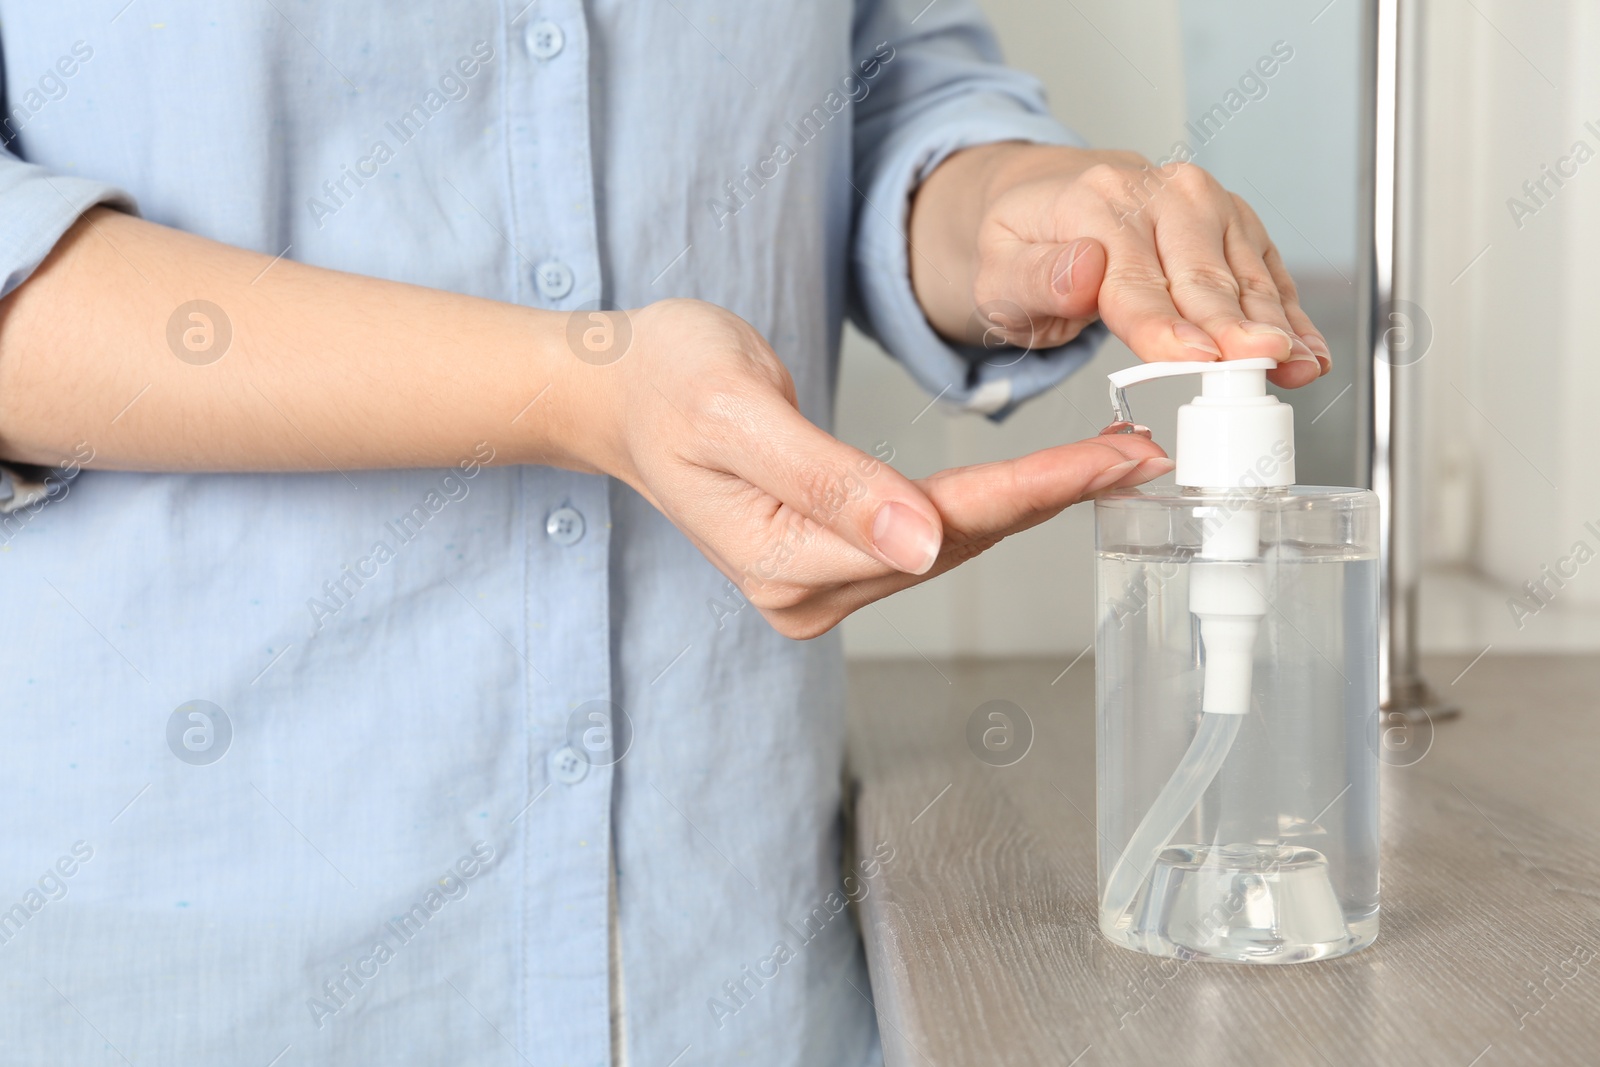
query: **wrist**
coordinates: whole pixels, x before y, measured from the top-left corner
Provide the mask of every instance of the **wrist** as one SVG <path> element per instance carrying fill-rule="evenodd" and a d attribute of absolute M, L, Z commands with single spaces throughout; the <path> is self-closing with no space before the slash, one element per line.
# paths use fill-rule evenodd
<path fill-rule="evenodd" d="M 636 312 L 585 310 L 566 312 L 528 309 L 524 336 L 532 338 L 532 361 L 537 368 L 533 391 L 517 401 L 512 423 L 526 461 L 591 474 L 602 474 L 628 480 L 622 395 L 637 340 L 633 332 Z"/>

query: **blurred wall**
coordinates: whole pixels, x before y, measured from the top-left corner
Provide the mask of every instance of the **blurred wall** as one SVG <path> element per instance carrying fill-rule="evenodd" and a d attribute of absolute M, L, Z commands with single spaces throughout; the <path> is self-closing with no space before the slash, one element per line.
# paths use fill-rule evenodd
<path fill-rule="evenodd" d="M 1551 0 L 1532 9 L 1514 0 L 1429 0 L 1425 3 L 1422 282 L 1418 299 L 1434 328 L 1434 345 L 1418 369 L 1425 401 L 1427 440 L 1425 552 L 1442 576 L 1424 591 L 1424 641 L 1476 651 L 1485 646 L 1600 648 L 1600 557 L 1600 513 L 1600 468 L 1594 463 L 1600 372 L 1590 315 L 1600 280 L 1600 92 L 1600 6 L 1589 0 Z"/>
<path fill-rule="evenodd" d="M 1359 0 L 1288 2 L 1284 0 L 1185 0 L 1181 8 L 1189 120 L 1186 139 L 1197 148 L 1196 161 L 1255 206 L 1296 279 L 1308 276 L 1350 284 L 1362 235 L 1352 225 L 1356 218 L 1361 164 L 1352 151 L 1360 136 Z M 1217 130 L 1194 121 L 1235 89 L 1246 99 L 1242 109 Z M 1259 70 L 1277 68 L 1271 77 L 1260 77 Z M 1255 66 L 1268 57 L 1279 62 Z"/>

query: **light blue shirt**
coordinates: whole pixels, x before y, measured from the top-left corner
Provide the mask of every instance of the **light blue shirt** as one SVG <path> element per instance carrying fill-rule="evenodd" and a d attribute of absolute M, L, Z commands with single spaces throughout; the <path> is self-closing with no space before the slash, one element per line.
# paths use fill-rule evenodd
<path fill-rule="evenodd" d="M 560 470 L 488 465 L 505 440 L 467 444 L 449 469 L 290 475 L 70 474 L 96 451 L 92 428 L 43 503 L 5 481 L 0 525 L 0 690 L 5 724 L 0 803 L 0 1063 L 603 1065 L 623 1053 L 635 1067 L 852 1065 L 877 1057 L 867 977 L 851 908 L 895 855 L 894 841 L 846 856 L 840 814 L 844 727 L 840 650 L 832 636 L 803 644 L 780 638 L 670 523 L 619 483 Z M 805 414 L 827 425 L 842 321 L 848 311 L 944 400 L 999 414 L 1083 362 L 1090 343 L 989 363 L 938 340 L 909 289 L 905 232 L 910 191 L 953 149 L 1001 138 L 1073 143 L 1046 114 L 1035 81 L 1000 67 L 990 35 L 969 0 L 817 0 L 796 4 L 615 0 L 179 3 L 174 0 L 1 1 L 8 155 L 0 160 L 0 273 L 7 293 L 23 282 L 78 214 L 97 201 L 267 255 L 542 308 L 635 307 L 673 295 L 712 300 L 753 322 L 792 370 Z M 84 423 L 141 418 L 136 396 Z"/>

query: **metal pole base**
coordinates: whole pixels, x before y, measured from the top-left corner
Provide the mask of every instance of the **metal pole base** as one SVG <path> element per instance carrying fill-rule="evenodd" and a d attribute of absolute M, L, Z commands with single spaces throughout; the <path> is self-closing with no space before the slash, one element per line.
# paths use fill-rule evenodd
<path fill-rule="evenodd" d="M 1413 766 L 1426 757 L 1433 745 L 1437 722 L 1460 716 L 1460 707 L 1442 702 L 1420 676 L 1412 675 L 1398 681 L 1391 687 L 1390 698 L 1381 705 L 1378 734 L 1380 759 L 1386 766 Z"/>
<path fill-rule="evenodd" d="M 1392 716 L 1399 715 L 1409 723 L 1434 722 L 1451 719 L 1459 716 L 1461 712 L 1460 706 L 1444 702 L 1421 676 L 1411 676 L 1391 681 L 1389 698 L 1380 704 L 1386 720 L 1392 721 Z"/>

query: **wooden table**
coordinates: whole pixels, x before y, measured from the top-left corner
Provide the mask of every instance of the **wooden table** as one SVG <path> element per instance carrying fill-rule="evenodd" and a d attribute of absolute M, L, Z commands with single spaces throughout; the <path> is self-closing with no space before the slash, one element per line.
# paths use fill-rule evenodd
<path fill-rule="evenodd" d="M 860 913 L 888 1067 L 903 1065 L 1362 1065 L 1486 1067 L 1508 1064 L 1600 1064 L 1600 657 L 1490 657 L 1468 666 L 1469 657 L 1433 659 L 1428 675 L 1466 710 L 1462 717 L 1389 741 L 1383 780 L 1382 930 L 1375 946 L 1344 959 L 1284 967 L 1253 967 L 1151 958 L 1108 944 L 1095 926 L 1093 664 L 1034 660 L 864 663 L 851 667 L 854 841 L 861 856 L 886 842 L 894 854 L 868 882 Z M 990 766 L 975 757 L 966 740 L 967 720 L 977 706 L 998 698 L 1022 707 L 1035 728 L 1032 746 L 1014 766 Z"/>

